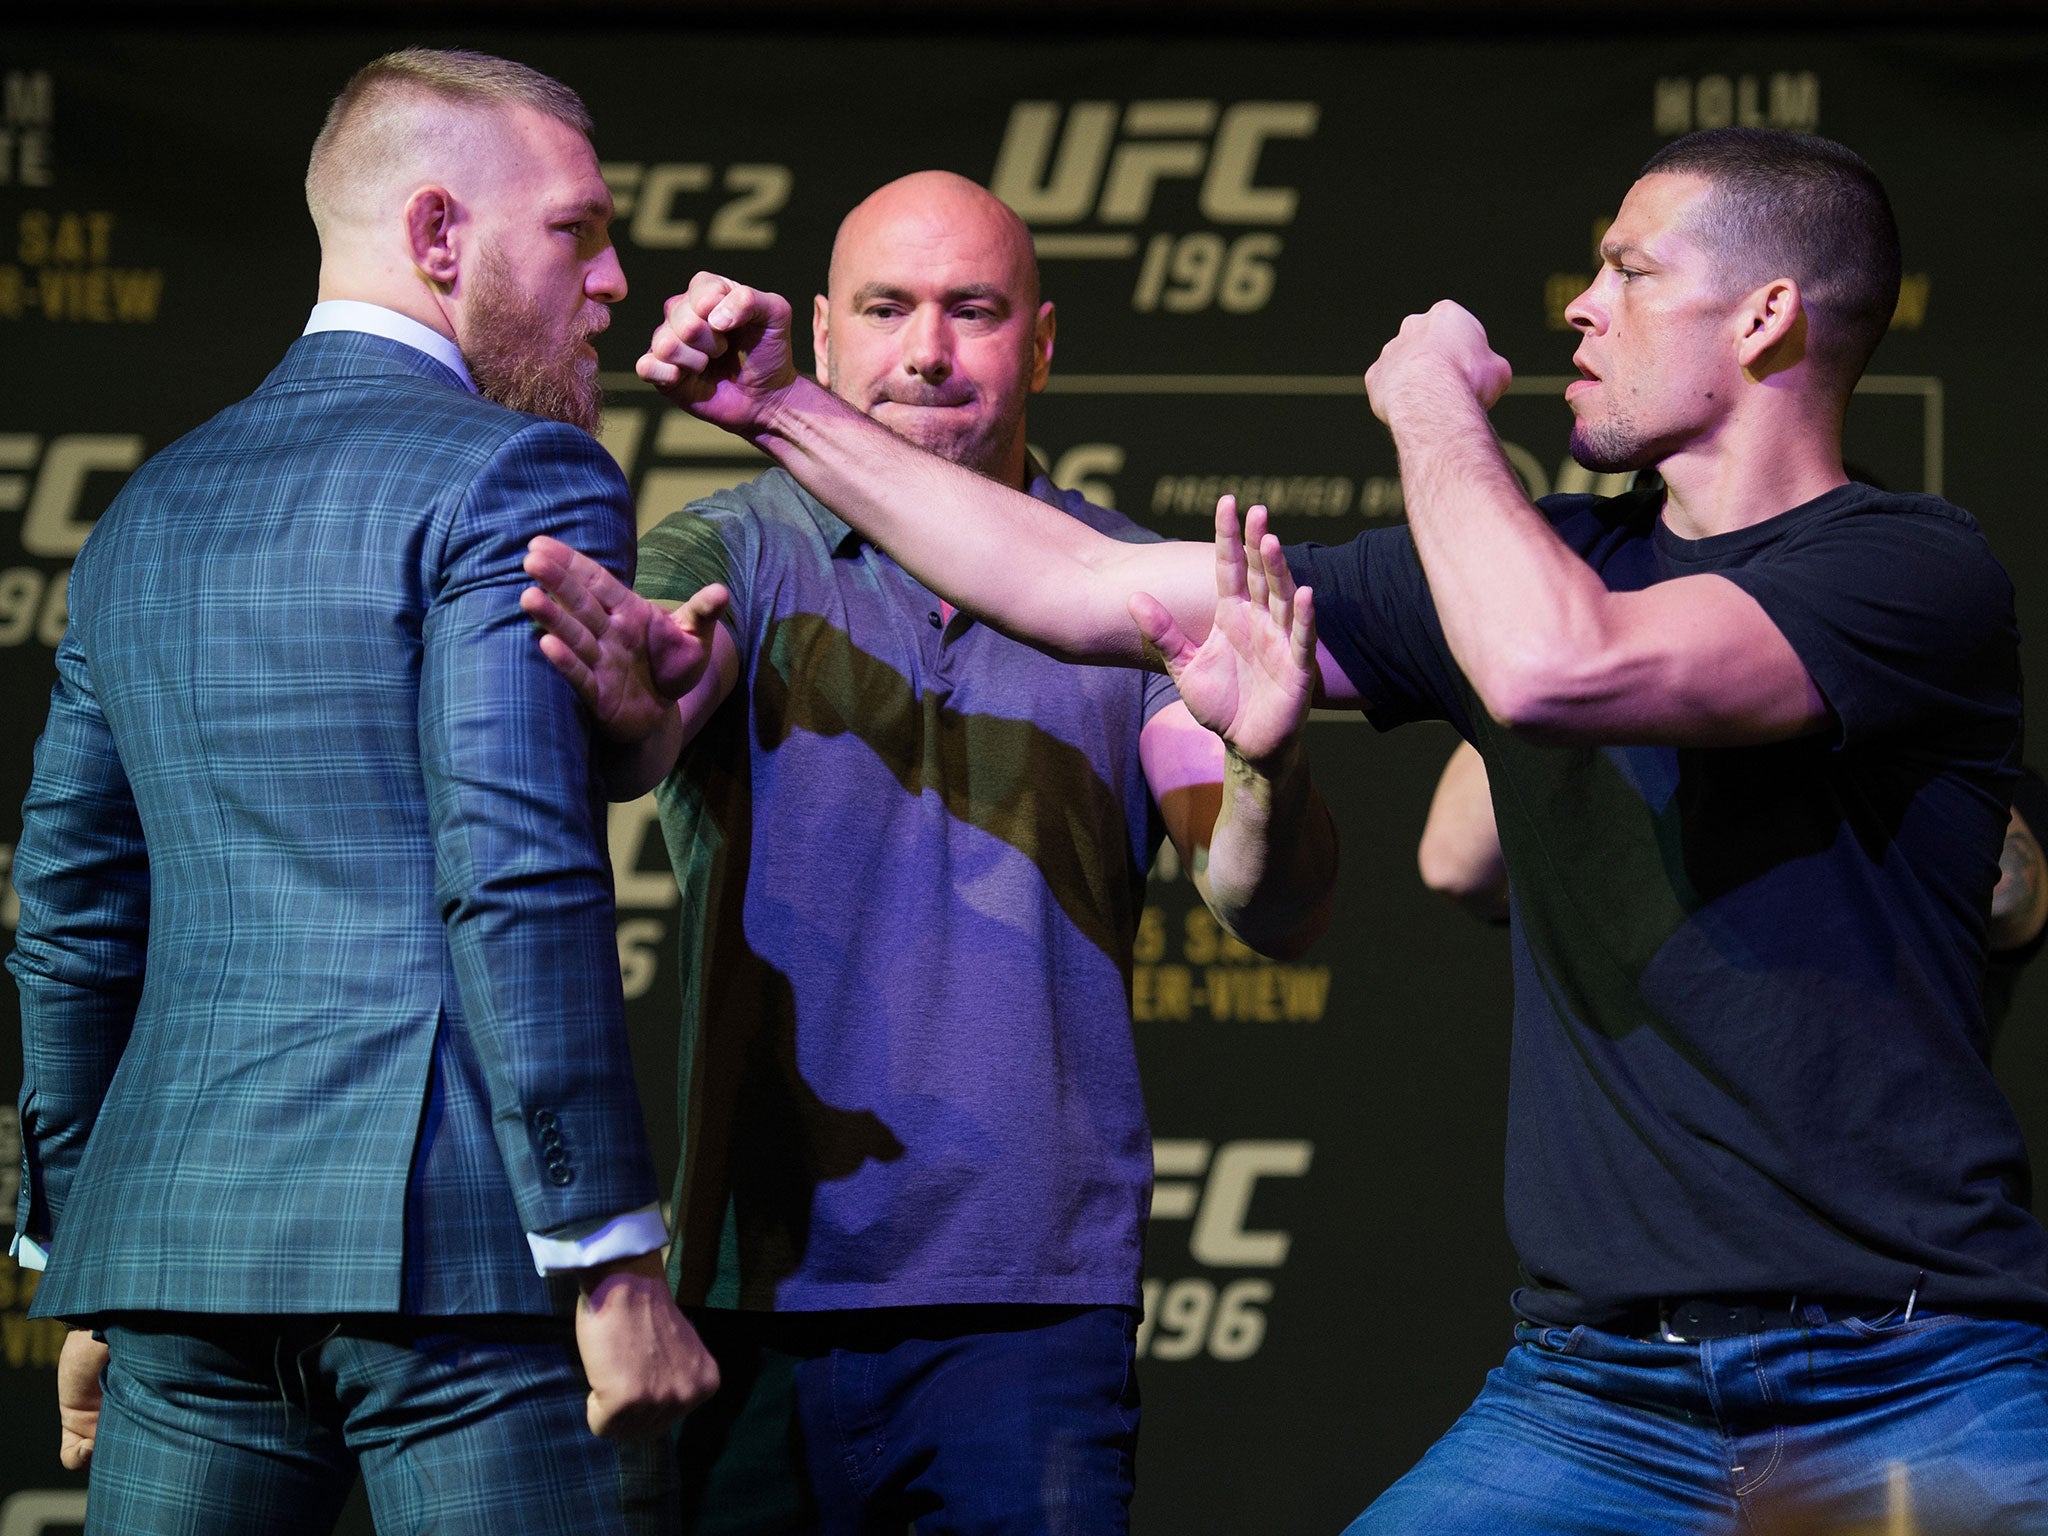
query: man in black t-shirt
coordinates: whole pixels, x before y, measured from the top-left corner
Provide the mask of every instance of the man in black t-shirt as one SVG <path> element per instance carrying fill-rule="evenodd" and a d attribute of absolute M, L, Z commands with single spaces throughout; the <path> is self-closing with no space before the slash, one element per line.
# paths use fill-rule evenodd
<path fill-rule="evenodd" d="M 1355 1532 L 1900 1530 L 2048 1531 L 2048 1237 L 2028 1212 L 2029 1172 L 2015 1117 L 1989 1074 L 1977 985 L 2019 743 L 2019 674 L 2011 586 L 1971 517 L 1946 502 L 1850 484 L 1839 451 L 1843 412 L 1896 303 L 1900 251 L 1885 192 L 1860 159 L 1824 139 L 1732 128 L 1675 140 L 1646 165 L 1602 243 L 1603 270 L 1567 313 L 1580 332 L 1573 454 L 1599 472 L 1657 467 L 1663 492 L 1527 501 L 1486 419 L 1510 375 L 1472 316 L 1448 302 L 1406 322 L 1366 378 L 1399 450 L 1410 527 L 1286 552 L 1250 518 L 1257 596 L 1318 620 L 1321 694 L 1382 724 L 1448 718 L 1486 760 L 1513 892 L 1516 989 L 1507 1180 L 1508 1223 L 1523 1265 L 1518 1346 L 1453 1430 L 1357 1522 Z M 793 376 L 786 303 L 706 274 L 672 304 L 640 370 L 699 416 L 748 435 L 825 503 L 950 601 L 1066 655 L 1135 661 L 1138 629 L 1181 682 L 1219 664 L 1211 551 L 1190 544 L 1115 545 L 1005 488 L 919 455 Z"/>
<path fill-rule="evenodd" d="M 2048 829 L 2048 784 L 2033 768 L 2022 766 L 1999 857 L 1999 878 L 1991 894 L 1985 972 L 1981 990 L 1990 1055 L 1995 1053 L 2011 1009 L 2019 975 L 2038 956 L 2048 935 L 2048 856 L 2043 853 L 2039 837 Z M 1417 850 L 1418 869 L 1426 886 L 1484 921 L 1505 928 L 1509 914 L 1509 885 L 1484 763 L 1470 743 L 1459 743 L 1441 771 Z"/>

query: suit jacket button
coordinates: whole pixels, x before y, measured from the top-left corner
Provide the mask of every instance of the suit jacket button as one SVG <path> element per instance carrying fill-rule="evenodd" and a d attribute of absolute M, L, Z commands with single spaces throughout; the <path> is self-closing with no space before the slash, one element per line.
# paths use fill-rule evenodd
<path fill-rule="evenodd" d="M 553 1125 L 549 1125 L 542 1130 L 539 1140 L 544 1149 L 554 1150 L 559 1149 L 563 1146 L 563 1139 L 559 1130 Z"/>
<path fill-rule="evenodd" d="M 565 1186 L 571 1183 L 573 1179 L 573 1172 L 564 1162 L 552 1162 L 548 1169 L 548 1177 L 550 1182 L 558 1187 Z"/>
<path fill-rule="evenodd" d="M 558 1118 L 552 1110 L 543 1108 L 534 1112 L 532 1120 L 536 1128 L 543 1131 L 556 1127 L 558 1123 Z"/>

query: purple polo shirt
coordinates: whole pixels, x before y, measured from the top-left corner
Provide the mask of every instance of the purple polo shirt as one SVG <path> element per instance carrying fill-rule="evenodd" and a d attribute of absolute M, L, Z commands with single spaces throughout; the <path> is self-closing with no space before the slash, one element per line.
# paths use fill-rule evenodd
<path fill-rule="evenodd" d="M 670 517 L 642 540 L 638 590 L 677 601 L 715 580 L 729 587 L 742 677 L 657 794 L 681 893 L 681 1162 L 671 1274 L 683 1303 L 802 1310 L 945 1304 L 1136 1305 L 1152 1158 L 1129 1021 L 1129 976 L 1148 863 L 1163 831 L 1139 762 L 1140 730 L 1176 693 L 1163 675 L 1065 664 L 959 614 L 944 622 L 937 597 L 778 470 Z M 1154 536 L 1039 476 L 1031 493 L 1115 538 Z"/>

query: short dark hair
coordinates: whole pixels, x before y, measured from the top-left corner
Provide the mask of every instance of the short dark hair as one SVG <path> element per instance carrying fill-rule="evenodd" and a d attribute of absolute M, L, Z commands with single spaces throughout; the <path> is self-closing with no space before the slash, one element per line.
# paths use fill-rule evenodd
<path fill-rule="evenodd" d="M 1822 137 L 1760 128 L 1731 127 L 1701 130 L 1679 138 L 1653 155 L 1641 172 L 1700 176 L 1716 188 L 1694 231 L 1730 264 L 1733 280 L 1750 284 L 1781 276 L 1793 278 L 1817 323 L 1808 330 L 1811 355 L 1847 390 L 1861 374 L 1889 326 L 1898 300 L 1902 262 L 1897 224 L 1883 186 L 1869 166 L 1847 147 Z"/>

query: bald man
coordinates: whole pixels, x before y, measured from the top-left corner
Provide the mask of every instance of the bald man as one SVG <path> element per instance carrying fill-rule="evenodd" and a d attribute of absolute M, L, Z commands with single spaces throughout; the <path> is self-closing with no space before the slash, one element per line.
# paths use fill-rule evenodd
<path fill-rule="evenodd" d="M 1326 923 L 1333 865 L 1320 802 L 1287 802 L 1322 829 L 1319 864 L 1264 866 L 1266 805 L 1226 802 L 1224 749 L 1159 674 L 1068 665 L 957 613 L 778 470 L 672 516 L 642 539 L 638 597 L 553 544 L 535 550 L 529 609 L 553 633 L 541 644 L 622 737 L 620 795 L 657 782 L 665 835 L 684 892 L 682 1134 L 671 1278 L 726 1373 L 727 1392 L 681 1431 L 688 1525 L 693 1529 L 1108 1533 L 1126 1530 L 1138 1412 L 1133 1362 L 1152 1151 L 1131 1036 L 1128 983 L 1148 864 L 1165 831 L 1226 923 L 1271 951 L 1297 951 Z M 930 171 L 888 184 L 841 225 L 812 322 L 819 381 L 898 435 L 1124 542 L 1152 536 L 1051 482 L 1026 449 L 1026 403 L 1046 382 L 1056 333 L 1025 227 L 1005 205 L 962 177 Z M 1304 713 L 1313 679 L 1298 644 L 1292 693 L 1246 684 L 1237 724 L 1281 740 Z M 702 644 L 702 675 L 635 713 L 653 644 Z M 1277 595 L 1246 636 L 1287 648 L 1295 617 Z M 1242 615 L 1245 562 L 1233 531 L 1224 553 Z M 677 632 L 655 605 L 680 605 Z"/>
<path fill-rule="evenodd" d="M 46 1269 L 34 1310 L 74 1322 L 59 1371 L 65 1463 L 91 1467 L 88 1531 L 300 1533 L 331 1527 L 360 1468 L 380 1532 L 619 1531 L 618 1459 L 603 1435 L 657 1431 L 715 1385 L 715 1370 L 672 1301 L 657 1256 L 665 1234 L 625 1041 L 602 808 L 575 693 L 535 652 L 519 603 L 526 540 L 551 532 L 630 572 L 628 490 L 595 439 L 594 334 L 626 287 L 606 233 L 611 206 L 576 95 L 524 66 L 477 55 L 406 50 L 364 68 L 337 99 L 310 159 L 307 193 L 322 245 L 319 299 L 305 333 L 260 388 L 138 469 L 82 551 L 14 871 L 22 907 L 14 955 L 24 1031 L 22 1261 Z"/>

